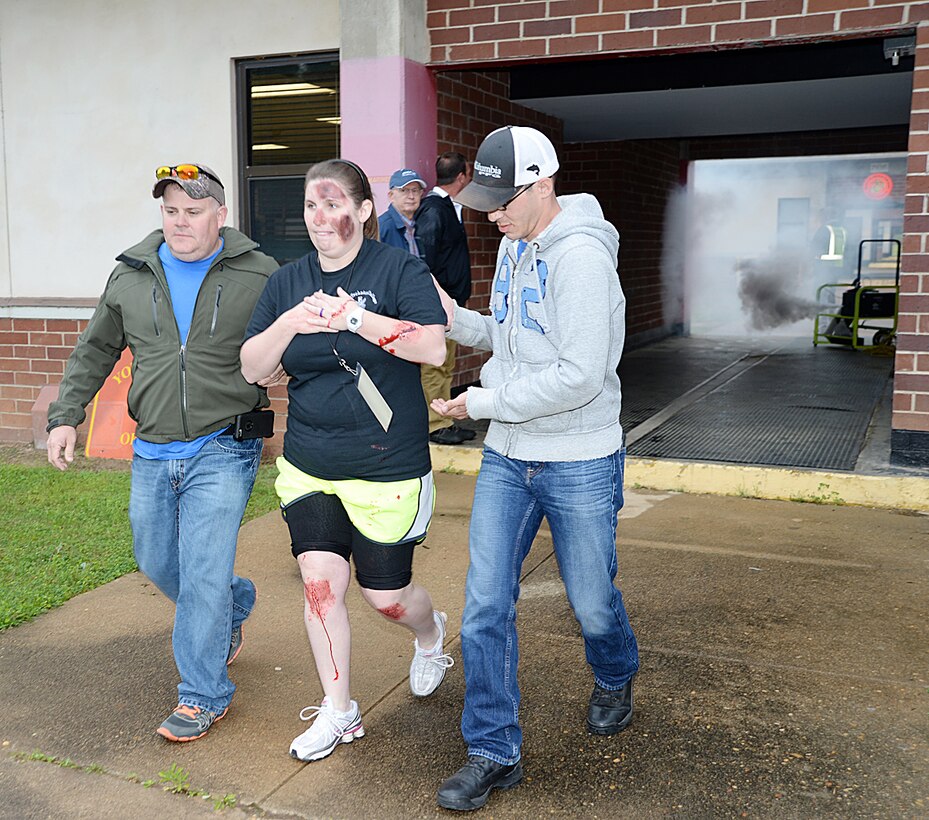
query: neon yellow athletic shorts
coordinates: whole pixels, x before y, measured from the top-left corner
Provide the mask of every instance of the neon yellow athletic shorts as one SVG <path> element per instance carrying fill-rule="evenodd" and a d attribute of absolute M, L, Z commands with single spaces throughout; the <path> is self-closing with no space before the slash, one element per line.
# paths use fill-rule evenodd
<path fill-rule="evenodd" d="M 307 495 L 322 493 L 338 497 L 354 527 L 367 539 L 378 544 L 396 544 L 424 538 L 430 525 L 435 503 L 435 490 L 433 476 L 431 471 L 423 477 L 392 482 L 380 482 L 356 479 L 330 481 L 312 476 L 298 469 L 281 456 L 275 461 L 280 474 L 275 483 L 275 489 L 285 508 Z"/>

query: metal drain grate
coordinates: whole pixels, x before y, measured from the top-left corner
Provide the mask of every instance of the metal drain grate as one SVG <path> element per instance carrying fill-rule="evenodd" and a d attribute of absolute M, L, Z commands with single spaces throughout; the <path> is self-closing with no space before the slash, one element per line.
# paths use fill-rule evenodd
<path fill-rule="evenodd" d="M 744 357 L 759 349 L 758 343 L 735 340 L 723 340 L 674 337 L 624 353 L 619 369 L 623 392 L 621 418 L 624 429 L 629 431 L 666 407 L 673 401 Z"/>
<path fill-rule="evenodd" d="M 844 351 L 821 348 L 773 355 L 696 401 L 629 447 L 630 455 L 821 469 L 853 470 L 873 411 L 890 374 L 890 361 Z M 635 387 L 624 385 L 627 391 Z"/>

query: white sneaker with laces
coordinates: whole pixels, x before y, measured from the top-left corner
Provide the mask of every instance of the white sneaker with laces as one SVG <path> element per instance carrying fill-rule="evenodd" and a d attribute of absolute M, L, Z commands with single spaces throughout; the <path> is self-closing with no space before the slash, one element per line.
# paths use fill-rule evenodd
<path fill-rule="evenodd" d="M 315 719 L 311 727 L 293 740 L 290 749 L 290 756 L 306 762 L 318 760 L 330 755 L 339 743 L 351 743 L 354 739 L 363 737 L 365 733 L 358 704 L 352 699 L 350 710 L 346 713 L 337 712 L 332 706 L 328 697 L 324 697 L 320 706 L 307 707 L 300 712 L 301 720 L 307 721 Z"/>
<path fill-rule="evenodd" d="M 414 639 L 414 655 L 410 668 L 410 685 L 412 693 L 416 696 L 423 697 L 432 694 L 438 687 L 444 678 L 447 669 L 454 665 L 454 660 L 448 655 L 443 653 L 443 645 L 445 637 L 445 628 L 447 617 L 445 612 L 434 611 L 434 619 L 439 632 L 439 639 L 431 649 L 425 650 L 419 646 L 418 641 Z"/>

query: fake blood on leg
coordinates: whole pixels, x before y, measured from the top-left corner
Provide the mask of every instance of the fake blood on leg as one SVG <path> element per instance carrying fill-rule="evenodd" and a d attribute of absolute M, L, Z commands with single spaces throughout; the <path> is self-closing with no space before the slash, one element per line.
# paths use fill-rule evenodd
<path fill-rule="evenodd" d="M 304 583 L 305 597 L 311 613 L 316 615 L 326 635 L 329 645 L 330 656 L 334 671 L 334 680 L 339 680 L 339 671 L 334 656 L 332 641 L 325 623 L 325 615 L 329 612 L 335 601 L 328 581 L 311 579 Z"/>

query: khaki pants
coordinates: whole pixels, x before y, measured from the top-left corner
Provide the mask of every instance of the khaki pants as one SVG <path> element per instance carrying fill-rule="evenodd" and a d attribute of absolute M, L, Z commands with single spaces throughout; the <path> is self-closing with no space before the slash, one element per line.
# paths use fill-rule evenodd
<path fill-rule="evenodd" d="M 423 364 L 421 368 L 421 381 L 429 415 L 429 432 L 452 426 L 453 420 L 435 413 L 429 405 L 433 399 L 438 398 L 450 399 L 451 384 L 455 367 L 457 343 L 450 339 L 446 339 L 446 357 L 444 363 L 439 367 Z"/>

